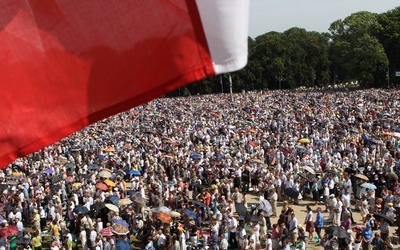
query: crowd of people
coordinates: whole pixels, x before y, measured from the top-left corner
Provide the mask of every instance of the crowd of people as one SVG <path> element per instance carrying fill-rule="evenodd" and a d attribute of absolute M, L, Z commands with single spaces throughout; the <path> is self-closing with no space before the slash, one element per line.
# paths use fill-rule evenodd
<path fill-rule="evenodd" d="M 193 96 L 182 98 L 161 98 L 96 123 L 40 151 L 18 159 L 0 173 L 1 205 L 0 249 L 40 249 L 47 247 L 54 249 L 130 249 L 135 244 L 149 250 L 222 249 L 307 249 L 310 244 L 327 249 L 393 249 L 400 204 L 398 177 L 400 173 L 400 92 L 392 90 L 370 89 L 350 91 L 303 90 L 251 92 L 234 95 L 232 101 L 228 95 Z M 298 221 L 294 205 L 310 200 L 304 222 Z M 361 213 L 362 221 L 354 222 L 353 213 Z"/>

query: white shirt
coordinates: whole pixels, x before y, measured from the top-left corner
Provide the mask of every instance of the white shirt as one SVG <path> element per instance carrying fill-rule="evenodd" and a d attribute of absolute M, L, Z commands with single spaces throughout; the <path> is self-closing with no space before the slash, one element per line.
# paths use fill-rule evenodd
<path fill-rule="evenodd" d="M 229 221 L 230 225 L 230 232 L 235 233 L 236 233 L 237 229 L 237 222 L 236 218 L 232 217 Z"/>

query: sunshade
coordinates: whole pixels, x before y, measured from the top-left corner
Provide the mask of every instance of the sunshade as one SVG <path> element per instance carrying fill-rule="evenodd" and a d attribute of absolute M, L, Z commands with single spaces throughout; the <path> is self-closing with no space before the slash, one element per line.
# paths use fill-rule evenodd
<path fill-rule="evenodd" d="M 118 207 L 112 204 L 107 203 L 106 205 L 105 203 L 105 207 L 112 211 L 116 212 L 120 212 L 119 211 Z"/>
<path fill-rule="evenodd" d="M 107 179 L 105 181 L 104 179 L 104 183 L 108 186 L 111 187 L 115 187 L 116 185 L 116 183 L 108 179 Z"/>
<path fill-rule="evenodd" d="M 17 226 L 13 225 L 5 227 L 0 230 L 0 236 L 3 237 L 8 237 L 13 236 L 18 234 L 18 230 Z"/>
<path fill-rule="evenodd" d="M 299 195 L 299 191 L 296 190 L 292 188 L 288 188 L 284 190 L 285 195 L 286 195 L 291 198 L 296 199 Z"/>
<path fill-rule="evenodd" d="M 78 182 L 72 184 L 72 188 L 77 188 L 82 187 L 82 183 Z"/>
<path fill-rule="evenodd" d="M 170 215 L 172 218 L 177 218 L 181 217 L 181 214 L 180 213 L 176 211 L 172 211 Z"/>
<path fill-rule="evenodd" d="M 103 170 L 99 172 L 98 176 L 102 178 L 110 178 L 112 177 L 112 173 L 108 171 Z"/>
<path fill-rule="evenodd" d="M 112 231 L 111 227 L 106 227 L 108 228 L 103 228 L 99 233 L 101 236 L 106 237 L 110 237 L 114 235 Z"/>
<path fill-rule="evenodd" d="M 108 186 L 104 183 L 103 182 L 99 182 L 96 184 L 96 188 L 100 190 L 104 191 L 108 190 Z"/>
<path fill-rule="evenodd" d="M 123 198 L 125 199 L 121 199 L 118 201 L 118 205 L 123 206 L 132 204 L 132 200 L 131 200 L 128 198 Z"/>
<path fill-rule="evenodd" d="M 305 144 L 309 144 L 310 142 L 311 141 L 307 138 L 303 138 L 299 140 L 299 142 Z"/>
<path fill-rule="evenodd" d="M 157 214 L 157 217 L 161 222 L 166 223 L 171 223 L 173 221 L 171 216 L 167 213 L 163 212 L 161 212 Z"/>
<path fill-rule="evenodd" d="M 303 166 L 303 169 L 308 172 L 312 174 L 316 174 L 314 170 L 315 169 L 310 168 L 312 167 L 307 166 Z"/>
<path fill-rule="evenodd" d="M 85 206 L 79 205 L 77 206 L 75 206 L 73 210 L 74 213 L 79 214 L 87 214 L 89 213 L 89 209 Z"/>
<path fill-rule="evenodd" d="M 129 229 L 128 228 L 121 225 L 116 224 L 112 226 L 112 232 L 117 235 L 125 235 L 129 233 Z"/>
<path fill-rule="evenodd" d="M 362 180 L 367 181 L 369 181 L 369 178 L 366 176 L 362 174 L 356 174 L 355 177 Z"/>
<path fill-rule="evenodd" d="M 389 217 L 383 214 L 374 213 L 373 215 L 375 219 L 379 220 L 381 218 L 385 219 L 388 223 L 391 227 L 392 226 L 394 225 L 394 221 Z"/>
<path fill-rule="evenodd" d="M 364 183 L 360 185 L 362 186 L 361 187 L 368 189 L 374 189 L 374 190 L 378 188 L 373 184 L 371 183 Z"/>

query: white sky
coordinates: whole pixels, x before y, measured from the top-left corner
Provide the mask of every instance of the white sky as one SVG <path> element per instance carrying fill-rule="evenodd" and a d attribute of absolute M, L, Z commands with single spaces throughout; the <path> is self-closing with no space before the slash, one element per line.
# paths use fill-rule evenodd
<path fill-rule="evenodd" d="M 253 38 L 271 31 L 275 31 L 282 32 L 290 28 L 295 27 L 304 28 L 308 31 L 328 32 L 328 29 L 331 23 L 339 19 L 343 19 L 353 13 L 360 11 L 368 11 L 374 13 L 382 13 L 400 6 L 400 0 L 250 0 L 250 20 L 249 35 Z"/>

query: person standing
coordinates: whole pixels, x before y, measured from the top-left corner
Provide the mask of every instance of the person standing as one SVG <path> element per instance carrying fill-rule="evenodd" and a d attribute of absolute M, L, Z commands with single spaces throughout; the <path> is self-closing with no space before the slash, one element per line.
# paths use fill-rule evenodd
<path fill-rule="evenodd" d="M 278 195 L 276 189 L 277 188 L 273 188 L 270 195 L 269 200 L 272 206 L 272 216 L 275 217 L 277 216 L 277 207 Z"/>
<path fill-rule="evenodd" d="M 318 239 L 319 243 L 322 238 L 321 233 L 321 231 L 324 226 L 324 219 L 322 214 L 321 211 L 322 210 L 321 207 L 317 207 L 317 210 L 316 219 L 314 223 L 316 232 L 318 237 Z"/>
<path fill-rule="evenodd" d="M 289 225 L 289 229 L 291 242 L 293 246 L 295 246 L 297 245 L 298 229 L 298 221 L 296 217 L 294 212 L 292 212 L 291 215 L 291 219 Z"/>
<path fill-rule="evenodd" d="M 381 237 L 383 241 L 387 241 L 386 240 L 388 237 L 390 233 L 390 227 L 388 223 L 384 218 L 380 218 L 380 229 Z"/>
<path fill-rule="evenodd" d="M 306 225 L 306 232 L 310 233 L 309 234 L 308 237 L 310 242 L 313 238 L 313 233 L 315 229 L 314 226 L 313 218 L 313 214 L 312 210 L 310 206 L 308 206 L 306 207 L 307 211 L 305 218 L 304 224 Z"/>
<path fill-rule="evenodd" d="M 340 195 L 337 196 L 337 201 L 336 205 L 334 209 L 333 218 L 333 224 L 337 226 L 340 226 L 341 224 L 341 218 L 342 208 L 343 204 L 340 198 Z"/>
<path fill-rule="evenodd" d="M 370 248 L 371 242 L 373 238 L 373 233 L 369 224 L 367 224 L 365 228 L 362 230 L 362 234 L 363 238 L 361 246 L 362 248 L 360 249 L 365 250 L 369 250 Z"/>
<path fill-rule="evenodd" d="M 230 230 L 229 239 L 229 244 L 230 248 L 236 248 L 238 247 L 238 243 L 236 237 L 237 228 L 238 224 L 237 220 L 233 215 L 231 212 L 229 215 L 229 232 Z"/>

